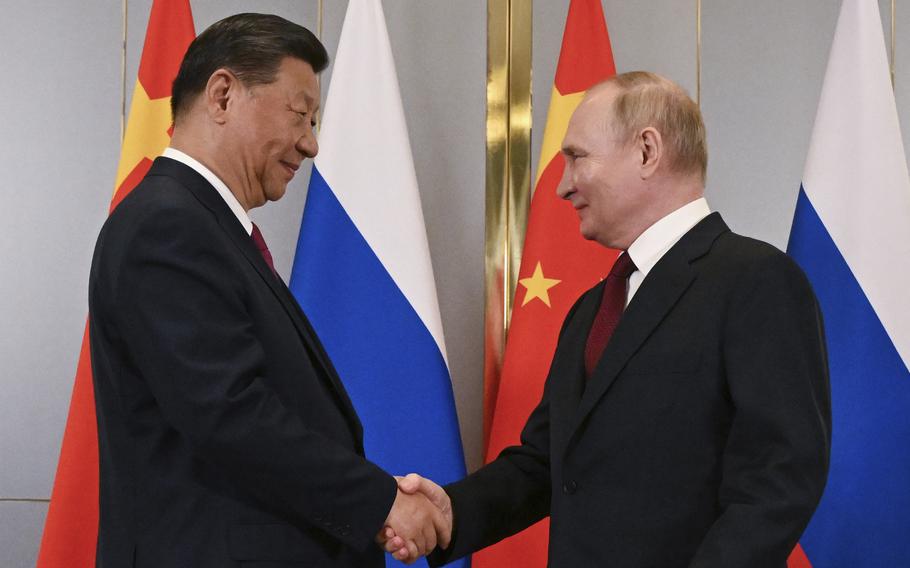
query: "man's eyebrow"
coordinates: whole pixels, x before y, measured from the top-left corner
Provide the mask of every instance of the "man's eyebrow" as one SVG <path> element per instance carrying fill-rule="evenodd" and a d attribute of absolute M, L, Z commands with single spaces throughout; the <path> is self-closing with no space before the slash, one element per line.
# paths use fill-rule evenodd
<path fill-rule="evenodd" d="M 564 154 L 576 154 L 580 151 L 579 150 L 575 145 L 571 144 L 567 144 L 562 146 L 561 151 Z"/>

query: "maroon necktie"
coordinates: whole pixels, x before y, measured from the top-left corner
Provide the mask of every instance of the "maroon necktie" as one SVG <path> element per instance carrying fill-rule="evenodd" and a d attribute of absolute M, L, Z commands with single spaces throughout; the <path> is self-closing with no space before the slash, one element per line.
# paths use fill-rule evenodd
<path fill-rule="evenodd" d="M 619 322 L 625 307 L 627 278 L 637 269 L 627 252 L 623 253 L 616 260 L 606 280 L 599 310 L 596 315 L 587 339 L 584 356 L 587 376 L 591 376 L 602 354 Z"/>
<path fill-rule="evenodd" d="M 272 257 L 263 237 L 262 234 L 257 225 L 253 222 L 252 227 L 251 237 L 256 247 L 273 274 L 277 276 L 277 272 L 275 270 Z"/>

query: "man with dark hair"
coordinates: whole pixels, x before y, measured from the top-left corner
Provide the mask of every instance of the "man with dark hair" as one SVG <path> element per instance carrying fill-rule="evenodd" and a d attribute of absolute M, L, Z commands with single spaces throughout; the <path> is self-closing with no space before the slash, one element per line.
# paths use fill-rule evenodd
<path fill-rule="evenodd" d="M 820 500 L 826 482 L 831 431 L 830 394 L 821 313 L 807 278 L 792 260 L 773 246 L 732 233 L 717 212 L 712 213 L 703 195 L 707 160 L 704 125 L 697 105 L 672 81 L 644 71 L 621 74 L 589 90 L 570 120 L 562 146 L 566 170 L 556 193 L 576 210 L 583 237 L 622 252 L 608 276 L 579 299 L 565 318 L 540 404 L 527 419 L 519 444 L 505 449 L 498 458 L 465 479 L 444 488 L 413 474 L 400 482 L 403 491 L 427 494 L 455 526 L 452 545 L 430 557 L 438 565 L 496 542 L 550 516 L 549 567 L 556 568 L 611 566 L 626 568 L 782 568 Z M 399 558 L 414 559 L 390 528 L 385 546 Z"/>
<path fill-rule="evenodd" d="M 328 66 L 329 58 L 324 47 L 315 35 L 305 28 L 274 15 L 256 14 L 237 14 L 216 22 L 198 36 L 184 57 L 172 88 L 171 108 L 175 122 L 190 105 L 194 97 L 203 92 L 209 77 L 220 68 L 229 69 L 247 88 L 273 82 L 281 61 L 286 57 L 292 57 L 308 63 L 314 73 L 320 73 Z"/>
<path fill-rule="evenodd" d="M 190 45 L 174 84 L 172 104 L 175 122 L 171 146 L 154 163 L 146 177 L 109 217 L 98 238 L 89 283 L 91 346 L 97 408 L 101 474 L 98 566 L 108 567 L 344 566 L 353 567 L 384 566 L 383 553 L 374 540 L 385 525 L 407 538 L 412 551 L 425 553 L 448 541 L 449 525 L 426 497 L 398 492 L 394 478 L 364 458 L 362 427 L 341 382 L 305 316 L 275 271 L 262 235 L 246 214 L 250 209 L 281 198 L 302 161 L 318 153 L 313 128 L 321 96 L 316 74 L 329 62 L 324 48 L 310 31 L 276 16 L 241 14 L 215 23 Z"/>

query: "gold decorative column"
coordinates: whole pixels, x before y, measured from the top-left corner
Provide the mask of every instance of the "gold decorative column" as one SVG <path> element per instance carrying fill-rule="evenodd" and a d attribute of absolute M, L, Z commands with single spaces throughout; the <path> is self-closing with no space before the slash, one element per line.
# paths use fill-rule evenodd
<path fill-rule="evenodd" d="M 498 386 L 506 335 L 518 273 L 527 220 L 531 178 L 531 76 L 532 0 L 488 0 L 488 39 L 486 148 L 485 266 L 484 442 L 486 446 Z"/>

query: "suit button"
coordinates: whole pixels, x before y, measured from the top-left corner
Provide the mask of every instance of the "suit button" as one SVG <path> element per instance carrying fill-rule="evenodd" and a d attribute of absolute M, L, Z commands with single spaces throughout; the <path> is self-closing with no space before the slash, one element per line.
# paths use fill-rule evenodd
<path fill-rule="evenodd" d="M 577 484 L 574 480 L 570 480 L 565 482 L 563 486 L 563 492 L 568 495 L 574 494 L 577 490 Z"/>
<path fill-rule="evenodd" d="M 344 537 L 350 536 L 351 532 L 351 528 L 349 526 L 345 526 L 340 532 L 340 535 Z"/>

